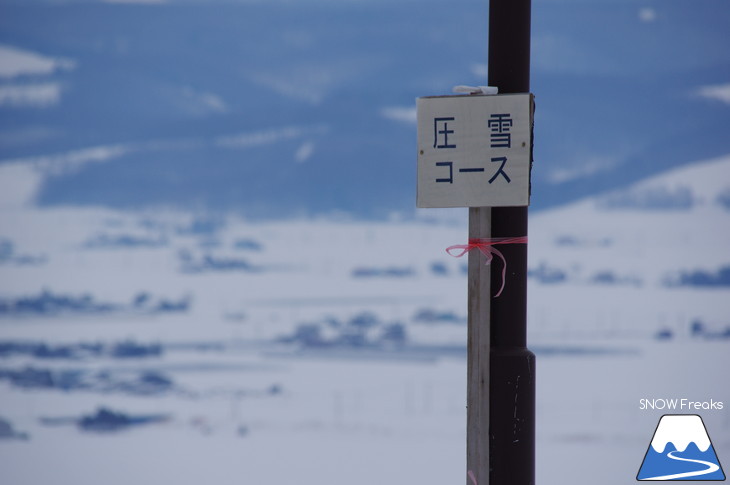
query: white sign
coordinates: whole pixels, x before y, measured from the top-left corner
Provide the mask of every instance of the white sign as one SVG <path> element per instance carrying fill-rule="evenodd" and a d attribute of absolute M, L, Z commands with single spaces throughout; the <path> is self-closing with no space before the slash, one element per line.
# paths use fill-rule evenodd
<path fill-rule="evenodd" d="M 440 207 L 488 207 L 529 205 L 530 179 L 534 98 L 532 94 L 510 94 L 506 95 L 479 95 L 424 97 L 417 99 L 418 143 L 417 207 L 429 208 Z"/>

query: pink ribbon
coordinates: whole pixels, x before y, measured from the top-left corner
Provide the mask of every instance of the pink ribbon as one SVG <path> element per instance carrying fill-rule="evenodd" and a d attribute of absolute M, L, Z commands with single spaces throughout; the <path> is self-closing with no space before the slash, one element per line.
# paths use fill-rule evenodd
<path fill-rule="evenodd" d="M 486 258 L 486 266 L 491 263 L 494 255 L 498 256 L 503 261 L 502 278 L 502 284 L 495 297 L 499 297 L 504 289 L 506 278 L 507 261 L 501 251 L 495 248 L 494 245 L 505 244 L 527 244 L 528 239 L 525 235 L 521 237 L 508 237 L 486 238 L 470 238 L 467 245 L 454 245 L 447 248 L 446 252 L 450 255 L 458 258 L 463 256 L 473 249 L 478 249 Z M 459 254 L 453 254 L 452 251 L 461 250 Z"/>
<path fill-rule="evenodd" d="M 468 472 L 468 476 L 471 480 L 474 485 L 478 485 L 476 478 L 473 472 L 474 471 L 469 470 Z"/>

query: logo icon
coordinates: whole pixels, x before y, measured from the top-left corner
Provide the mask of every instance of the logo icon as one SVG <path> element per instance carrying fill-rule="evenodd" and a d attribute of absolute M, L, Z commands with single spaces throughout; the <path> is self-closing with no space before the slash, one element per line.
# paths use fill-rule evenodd
<path fill-rule="evenodd" d="M 664 415 L 660 419 L 637 476 L 638 481 L 667 481 L 674 480 L 681 481 L 685 480 L 702 481 L 722 481 L 726 478 L 706 429 L 704 423 L 699 415 Z"/>

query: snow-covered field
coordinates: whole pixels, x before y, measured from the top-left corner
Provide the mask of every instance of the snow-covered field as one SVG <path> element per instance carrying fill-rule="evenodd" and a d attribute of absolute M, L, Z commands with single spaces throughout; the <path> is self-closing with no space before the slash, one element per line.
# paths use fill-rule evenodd
<path fill-rule="evenodd" d="M 32 203 L 44 173 L 26 163 L 0 165 L 0 419 L 0 474 L 5 484 L 234 484 L 289 483 L 362 485 L 380 483 L 465 483 L 466 309 L 465 259 L 452 259 L 443 249 L 466 241 L 465 210 L 420 212 L 412 220 L 383 222 L 300 220 L 254 223 L 231 216 L 181 213 L 170 210 L 127 212 L 72 207 L 40 208 Z M 721 463 L 730 463 L 730 280 L 730 157 L 678 169 L 619 192 L 533 215 L 530 222 L 529 345 L 537 354 L 537 483 L 611 485 L 633 483 L 661 414 L 681 412 L 701 414 Z M 676 399 L 724 403 L 723 409 L 641 410 L 641 399 Z"/>

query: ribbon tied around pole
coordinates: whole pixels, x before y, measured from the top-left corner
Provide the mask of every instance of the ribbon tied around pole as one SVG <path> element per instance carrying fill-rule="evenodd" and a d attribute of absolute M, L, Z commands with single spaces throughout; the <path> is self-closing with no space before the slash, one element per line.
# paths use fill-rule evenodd
<path fill-rule="evenodd" d="M 474 485 L 478 485 L 474 472 L 471 470 L 468 471 L 468 476 L 471 480 Z"/>
<path fill-rule="evenodd" d="M 473 249 L 479 250 L 486 258 L 486 265 L 491 264 L 494 254 L 503 261 L 502 276 L 502 284 L 495 297 L 499 297 L 504 289 L 506 278 L 507 262 L 502 252 L 495 248 L 494 245 L 507 244 L 527 244 L 528 239 L 525 235 L 521 237 L 507 237 L 485 238 L 470 238 L 467 245 L 454 245 L 447 248 L 446 251 L 451 256 L 458 258 L 463 256 Z M 459 249 L 461 252 L 456 253 Z"/>

